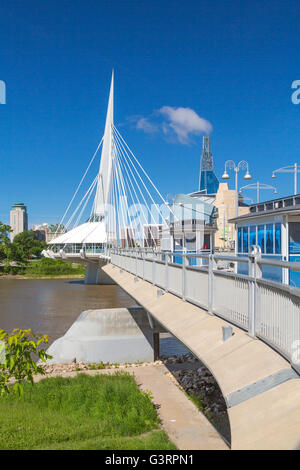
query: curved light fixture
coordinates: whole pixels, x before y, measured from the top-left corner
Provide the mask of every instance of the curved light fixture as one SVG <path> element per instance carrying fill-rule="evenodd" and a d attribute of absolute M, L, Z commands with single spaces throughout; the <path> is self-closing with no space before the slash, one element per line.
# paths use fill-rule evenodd
<path fill-rule="evenodd" d="M 248 170 L 247 171 L 244 177 L 245 180 L 249 180 L 253 178 L 252 177 L 250 174 Z"/>
<path fill-rule="evenodd" d="M 222 174 L 222 179 L 229 179 L 230 178 L 229 175 L 225 169 L 223 176 Z"/>

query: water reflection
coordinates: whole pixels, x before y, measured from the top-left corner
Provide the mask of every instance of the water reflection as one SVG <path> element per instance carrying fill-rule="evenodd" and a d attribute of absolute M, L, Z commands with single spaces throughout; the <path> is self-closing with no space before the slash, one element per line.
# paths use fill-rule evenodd
<path fill-rule="evenodd" d="M 14 328 L 32 328 L 35 332 L 39 331 L 50 336 L 50 343 L 65 333 L 81 312 L 88 309 L 122 307 L 129 307 L 136 306 L 136 302 L 118 286 L 114 285 L 86 285 L 80 280 L 51 279 L 47 280 L 40 280 L 0 279 L 0 328 L 10 331 Z"/>

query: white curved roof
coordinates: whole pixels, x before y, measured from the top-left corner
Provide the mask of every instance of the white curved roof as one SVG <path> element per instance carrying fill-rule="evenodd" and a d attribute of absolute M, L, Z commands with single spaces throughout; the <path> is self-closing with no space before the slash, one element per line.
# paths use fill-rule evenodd
<path fill-rule="evenodd" d="M 49 244 L 53 244 L 86 243 L 105 243 L 107 239 L 106 236 L 105 221 L 99 222 L 87 222 L 65 233 L 50 241 Z"/>

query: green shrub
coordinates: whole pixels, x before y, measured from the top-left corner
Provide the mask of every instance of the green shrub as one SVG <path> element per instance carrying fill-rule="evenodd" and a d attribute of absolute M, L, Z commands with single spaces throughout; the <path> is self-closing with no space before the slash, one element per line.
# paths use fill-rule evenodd
<path fill-rule="evenodd" d="M 14 329 L 10 334 L 0 328 L 0 339 L 2 351 L 0 357 L 0 395 L 9 393 L 12 391 L 21 396 L 23 392 L 22 381 L 29 380 L 33 385 L 33 375 L 39 373 L 44 374 L 43 368 L 35 363 L 34 356 L 44 361 L 51 358 L 40 345 L 48 343 L 48 335 L 34 334 L 31 329 L 24 330 L 18 329 Z M 14 381 L 14 385 L 10 386 L 10 381 Z"/>
<path fill-rule="evenodd" d="M 55 275 L 80 274 L 84 274 L 85 270 L 85 266 L 81 265 L 75 265 L 75 266 L 71 263 L 60 260 L 55 260 L 48 258 L 42 258 L 41 260 L 31 263 L 31 267 L 28 270 L 27 275 Z"/>

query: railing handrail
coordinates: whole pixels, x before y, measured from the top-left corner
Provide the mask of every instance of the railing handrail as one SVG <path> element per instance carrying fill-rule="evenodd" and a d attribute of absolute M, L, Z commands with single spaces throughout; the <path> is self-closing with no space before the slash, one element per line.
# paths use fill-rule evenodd
<path fill-rule="evenodd" d="M 112 263 L 142 279 L 152 283 L 159 288 L 176 295 L 205 309 L 210 313 L 217 315 L 236 325 L 248 331 L 251 336 L 260 338 L 289 360 L 294 368 L 300 373 L 300 366 L 293 361 L 293 341 L 297 342 L 300 335 L 300 288 L 268 279 L 262 278 L 262 265 L 272 266 L 300 271 L 300 263 L 271 259 L 263 259 L 259 250 L 251 252 L 246 256 L 177 252 L 133 249 L 111 248 L 110 253 Z M 248 274 L 242 274 L 224 269 L 218 269 L 218 264 L 220 260 L 238 263 L 248 263 Z M 208 264 L 190 265 L 187 261 L 191 258 L 204 259 Z M 175 257 L 181 257 L 182 263 L 173 263 Z M 114 258 L 115 254 L 122 258 Z"/>

